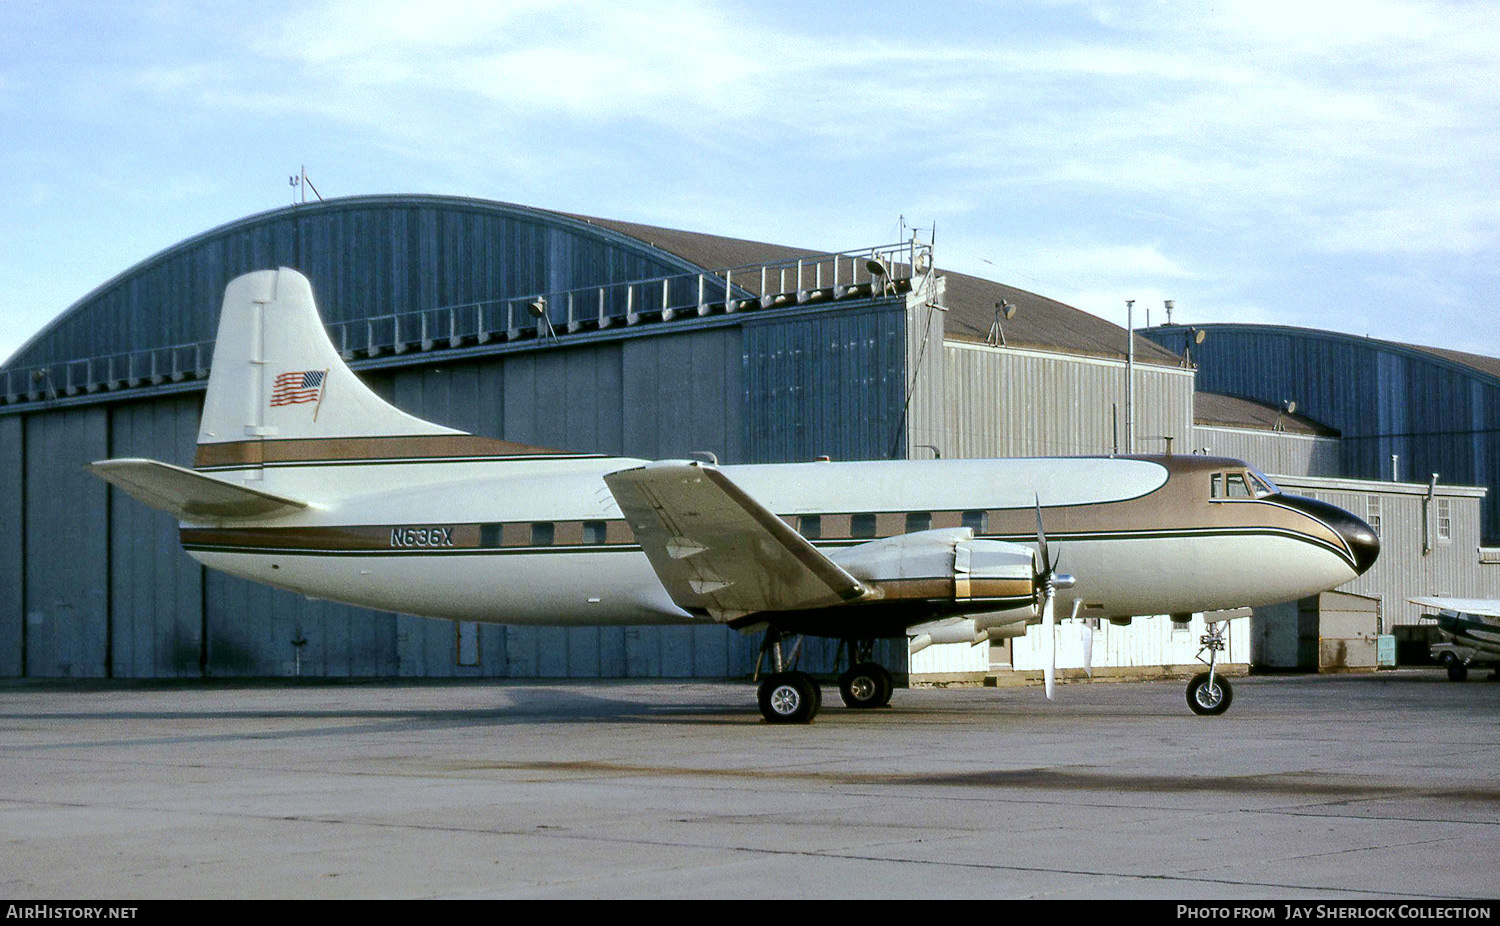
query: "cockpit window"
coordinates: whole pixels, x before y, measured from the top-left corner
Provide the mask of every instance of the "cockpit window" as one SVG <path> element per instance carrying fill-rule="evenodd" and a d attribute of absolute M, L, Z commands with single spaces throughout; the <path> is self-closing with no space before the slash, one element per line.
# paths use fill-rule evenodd
<path fill-rule="evenodd" d="M 1280 494 L 1280 490 L 1268 477 L 1256 470 L 1246 471 L 1246 475 L 1252 491 L 1257 498 L 1262 498 L 1272 495 Z"/>
<path fill-rule="evenodd" d="M 1215 473 L 1211 478 L 1211 499 L 1240 499 L 1263 498 L 1280 492 L 1270 480 L 1253 470 Z"/>

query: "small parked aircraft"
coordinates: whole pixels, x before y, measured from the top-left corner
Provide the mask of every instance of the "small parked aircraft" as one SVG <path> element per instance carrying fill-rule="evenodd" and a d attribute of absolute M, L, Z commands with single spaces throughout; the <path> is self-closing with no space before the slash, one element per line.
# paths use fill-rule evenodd
<path fill-rule="evenodd" d="M 1470 667 L 1492 667 L 1500 674 L 1500 600 L 1439 597 L 1418 597 L 1409 599 L 1414 603 L 1439 610 L 1437 614 L 1422 616 L 1437 621 L 1439 631 L 1445 642 L 1433 647 L 1434 654 L 1446 668 L 1450 681 L 1465 681 Z"/>
<path fill-rule="evenodd" d="M 1199 456 L 903 461 L 720 466 L 706 459 L 654 461 L 543 449 L 469 434 L 412 417 L 377 397 L 343 362 L 321 324 L 307 278 L 287 268 L 241 275 L 226 290 L 193 469 L 141 458 L 91 463 L 92 471 L 133 496 L 178 516 L 183 548 L 211 568 L 315 597 L 429 617 L 514 624 L 718 623 L 765 634 L 761 653 L 773 670 L 759 685 L 760 710 L 770 722 L 809 722 L 822 702 L 817 680 L 794 667 L 801 640 L 784 654 L 786 635 L 814 635 L 844 640 L 850 665 L 839 681 L 843 702 L 854 708 L 885 706 L 891 695 L 891 673 L 870 658 L 875 639 L 901 635 L 925 642 L 981 641 L 1018 634 L 1029 622 L 1054 627 L 1055 612 L 1125 622 L 1135 615 L 1211 611 L 1292 600 L 1340 585 L 1369 568 L 1379 544 L 1368 525 L 1327 502 L 1287 496 L 1244 462 Z M 1199 713 L 1219 713 L 1230 704 L 1230 684 L 1214 671 L 1224 623 L 1204 637 L 1210 669 L 1190 684 L 1188 702 Z M 1060 575 L 1049 539 L 1076 578 Z"/>

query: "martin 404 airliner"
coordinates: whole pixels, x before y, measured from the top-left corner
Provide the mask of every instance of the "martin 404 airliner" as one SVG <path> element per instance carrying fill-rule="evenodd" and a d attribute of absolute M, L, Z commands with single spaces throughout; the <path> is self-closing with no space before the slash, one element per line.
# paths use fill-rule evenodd
<path fill-rule="evenodd" d="M 719 623 L 765 634 L 761 654 L 773 670 L 759 683 L 759 708 L 770 722 L 808 722 L 822 702 L 818 681 L 794 668 L 799 645 L 782 654 L 787 635 L 829 636 L 847 643 L 849 669 L 840 678 L 841 699 L 851 708 L 883 706 L 891 697 L 891 675 L 869 657 L 876 639 L 900 635 L 935 642 L 981 642 L 1043 623 L 1050 639 L 1056 610 L 1122 622 L 1136 615 L 1209 611 L 1282 602 L 1333 588 L 1366 571 L 1379 552 L 1368 525 L 1332 504 L 1285 495 L 1240 461 L 1199 456 L 904 461 L 720 466 L 699 460 L 654 461 L 543 449 L 472 435 L 412 417 L 383 401 L 344 364 L 321 323 L 307 278 L 287 268 L 238 276 L 226 289 L 193 470 L 140 458 L 91 463 L 92 472 L 141 500 L 177 516 L 184 550 L 208 567 L 317 598 L 430 617 L 511 624 Z M 1197 713 L 1218 714 L 1230 704 L 1230 684 L 1213 670 L 1225 623 L 1216 623 L 1204 639 L 1210 669 L 1189 684 L 1188 703 Z M 1047 549 L 1049 536 L 1074 576 L 1062 576 Z"/>

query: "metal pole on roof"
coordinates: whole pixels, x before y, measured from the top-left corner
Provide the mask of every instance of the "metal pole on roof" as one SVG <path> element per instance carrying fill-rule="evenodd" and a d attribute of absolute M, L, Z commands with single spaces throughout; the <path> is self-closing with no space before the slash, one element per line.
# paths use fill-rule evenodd
<path fill-rule="evenodd" d="M 1134 439 L 1133 378 L 1134 350 L 1133 325 L 1133 305 L 1135 300 L 1129 298 L 1126 302 L 1127 310 L 1126 390 L 1125 441 L 1125 453 L 1130 454 L 1135 452 Z"/>

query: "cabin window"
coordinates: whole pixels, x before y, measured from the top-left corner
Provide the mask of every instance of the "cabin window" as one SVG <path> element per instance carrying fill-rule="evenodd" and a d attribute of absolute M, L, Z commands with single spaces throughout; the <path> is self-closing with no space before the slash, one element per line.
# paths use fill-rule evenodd
<path fill-rule="evenodd" d="M 911 512 L 906 514 L 905 521 L 905 532 L 910 533 L 928 530 L 931 526 L 931 513 L 927 512 Z"/>
<path fill-rule="evenodd" d="M 1214 473 L 1211 478 L 1211 498 L 1217 499 L 1225 497 L 1224 480 L 1225 474 L 1221 473 Z"/>
<path fill-rule="evenodd" d="M 803 515 L 798 518 L 798 531 L 805 538 L 811 540 L 821 539 L 821 515 Z"/>
<path fill-rule="evenodd" d="M 1436 529 L 1437 539 L 1441 542 L 1452 542 L 1451 499 L 1439 498 L 1436 502 Z"/>
<path fill-rule="evenodd" d="M 1233 499 L 1247 499 L 1252 497 L 1243 473 L 1229 473 L 1226 479 L 1227 497 Z"/>
<path fill-rule="evenodd" d="M 1377 536 L 1381 535 L 1381 518 L 1382 514 L 1381 505 L 1381 497 L 1372 495 L 1367 497 L 1366 512 L 1366 520 Z"/>
<path fill-rule="evenodd" d="M 873 538 L 876 534 L 876 515 L 872 513 L 858 513 L 851 516 L 851 536 L 857 538 Z"/>
<path fill-rule="evenodd" d="M 555 527 L 554 522 L 533 522 L 531 526 L 531 546 L 549 546 L 554 543 Z"/>
<path fill-rule="evenodd" d="M 480 525 L 480 548 L 499 548 L 502 544 L 502 525 L 498 523 L 485 523 Z"/>
<path fill-rule="evenodd" d="M 961 525 L 972 530 L 977 535 L 987 533 L 987 511 L 981 510 L 962 511 L 961 520 Z"/>
<path fill-rule="evenodd" d="M 606 540 L 607 527 L 605 521 L 584 521 L 582 542 L 587 545 L 605 544 Z"/>

